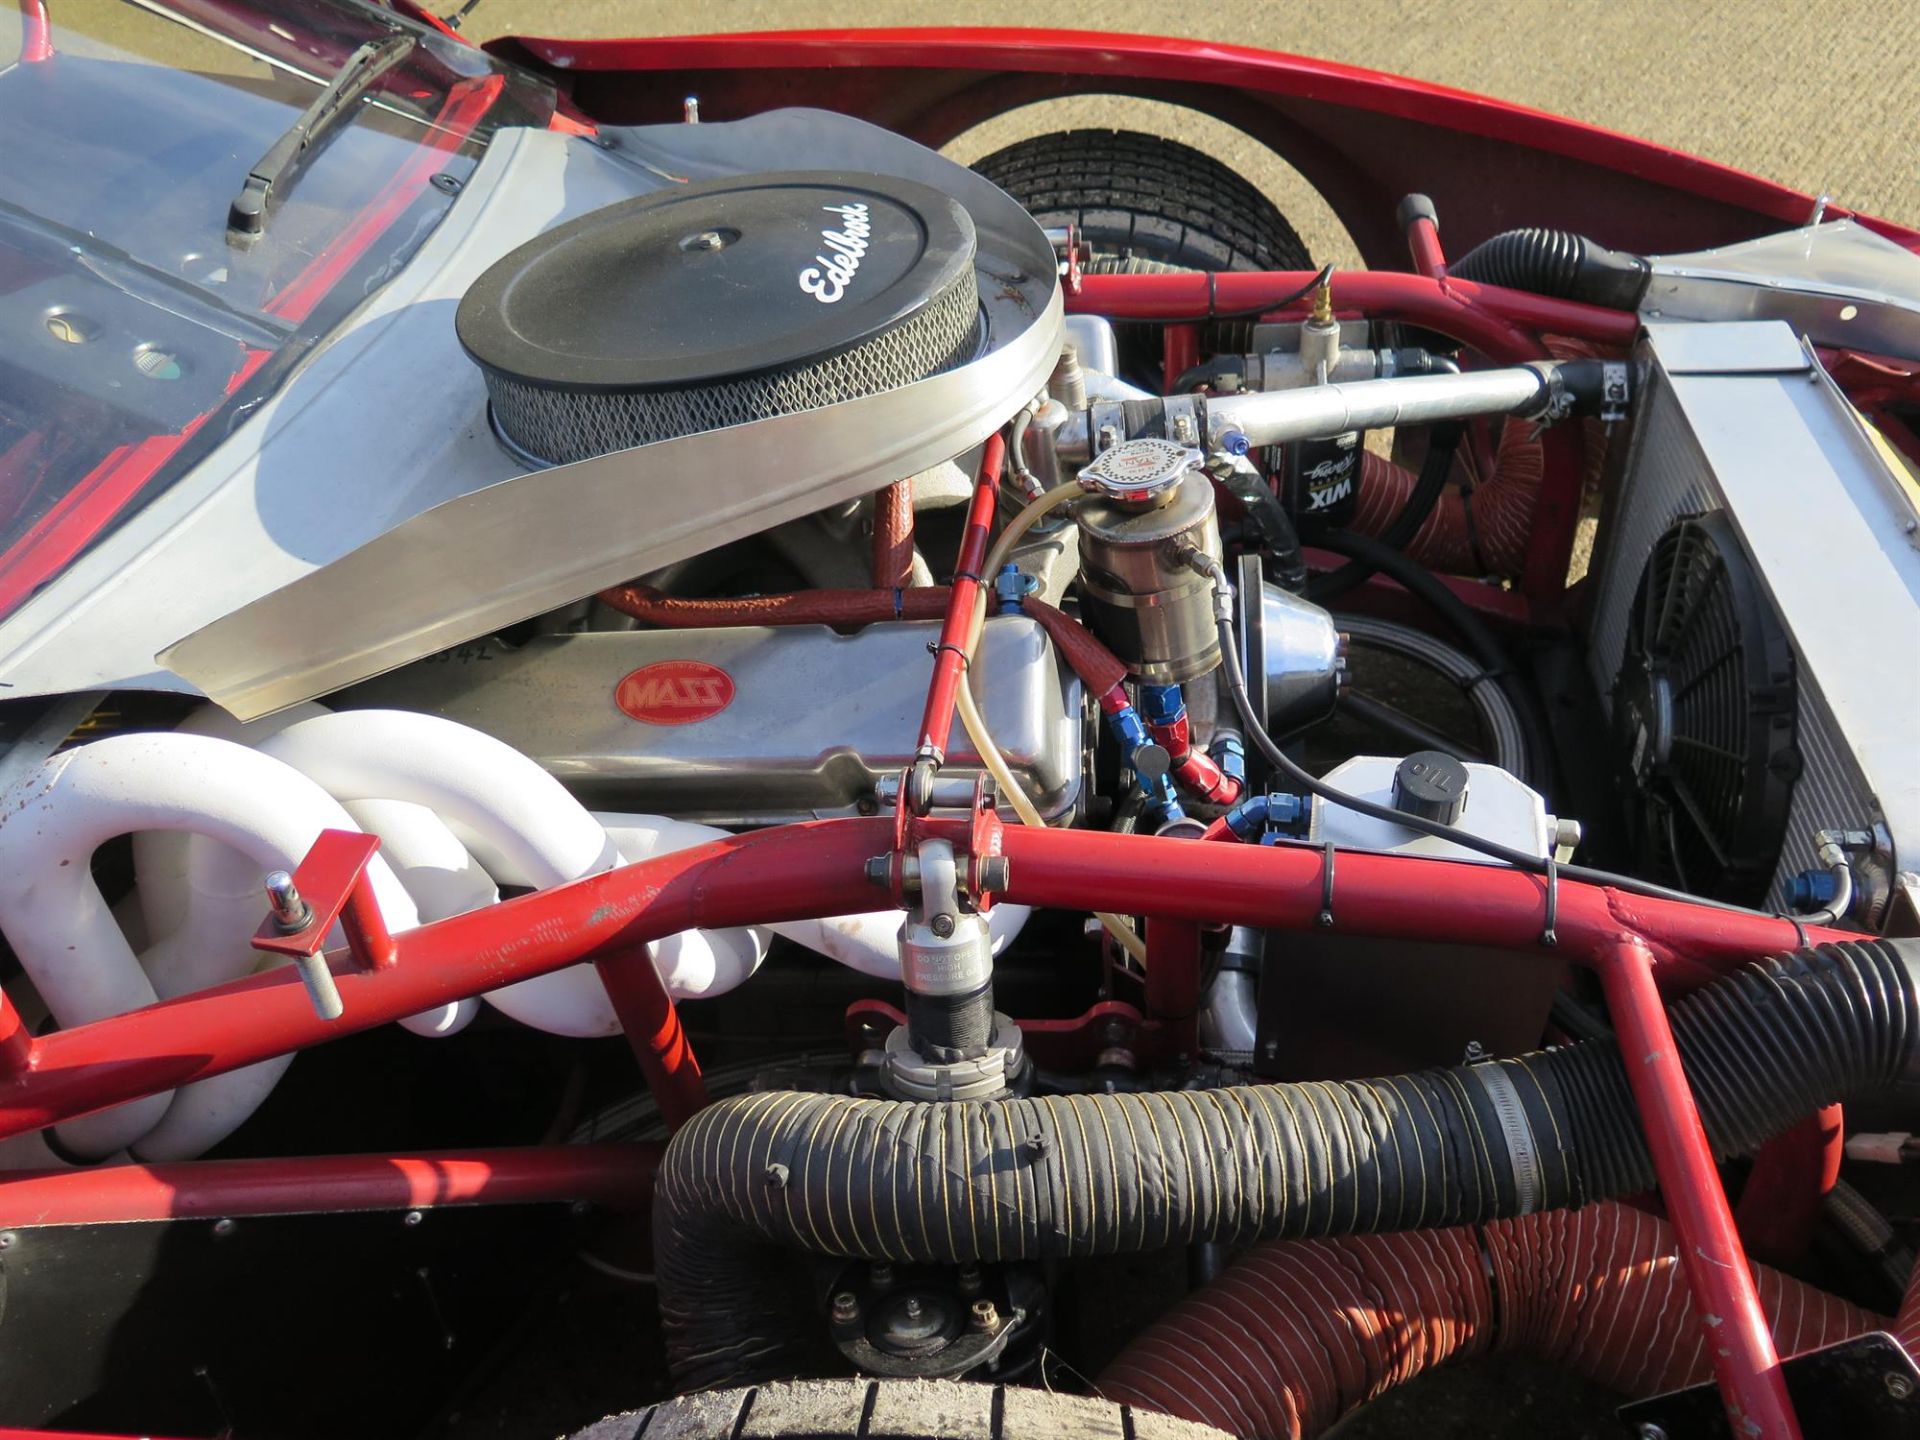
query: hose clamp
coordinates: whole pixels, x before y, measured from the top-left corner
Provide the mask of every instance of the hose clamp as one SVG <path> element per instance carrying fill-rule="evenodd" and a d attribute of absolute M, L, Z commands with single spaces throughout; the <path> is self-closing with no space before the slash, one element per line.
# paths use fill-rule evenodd
<path fill-rule="evenodd" d="M 1496 1062 L 1468 1067 L 1491 1102 L 1505 1142 L 1514 1190 L 1517 1216 L 1531 1214 L 1542 1208 L 1545 1192 L 1545 1175 L 1538 1148 L 1519 1093 L 1503 1066 Z"/>

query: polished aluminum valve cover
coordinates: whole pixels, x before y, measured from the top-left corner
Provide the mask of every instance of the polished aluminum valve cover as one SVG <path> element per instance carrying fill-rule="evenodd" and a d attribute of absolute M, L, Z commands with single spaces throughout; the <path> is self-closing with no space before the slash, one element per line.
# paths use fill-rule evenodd
<path fill-rule="evenodd" d="M 547 635 L 515 647 L 496 640 L 466 645 L 360 686 L 341 698 L 345 704 L 428 711 L 465 723 L 522 750 L 594 807 L 665 814 L 720 825 L 761 825 L 874 812 L 874 786 L 911 762 L 938 622 L 870 624 L 854 636 L 809 626 Z M 1045 631 L 1024 616 L 989 618 L 972 671 L 989 729 L 1039 810 L 1053 819 L 1073 809 L 1081 798 L 1084 727 L 1081 682 L 1060 664 Z M 979 766 L 978 756 L 957 726 L 944 774 L 967 774 Z"/>

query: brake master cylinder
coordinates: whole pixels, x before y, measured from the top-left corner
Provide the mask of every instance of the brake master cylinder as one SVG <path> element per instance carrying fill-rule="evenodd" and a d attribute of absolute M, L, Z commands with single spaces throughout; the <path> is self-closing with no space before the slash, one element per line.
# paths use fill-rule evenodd
<path fill-rule="evenodd" d="M 1144 438 L 1113 444 L 1079 472 L 1080 484 L 1091 493 L 1076 507 L 1087 621 L 1136 677 L 1154 684 L 1179 684 L 1212 672 L 1221 660 L 1208 576 L 1185 562 L 1190 551 L 1218 560 L 1222 553 L 1211 482 L 1203 471 L 1201 451 L 1164 439 Z"/>

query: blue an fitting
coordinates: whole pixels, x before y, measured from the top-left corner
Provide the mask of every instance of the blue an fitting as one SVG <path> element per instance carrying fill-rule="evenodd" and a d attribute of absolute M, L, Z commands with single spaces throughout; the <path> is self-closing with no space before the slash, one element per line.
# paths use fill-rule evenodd
<path fill-rule="evenodd" d="M 1222 731 L 1216 735 L 1208 750 L 1209 755 L 1224 775 L 1244 787 L 1246 780 L 1246 767 L 1244 746 L 1239 736 L 1229 731 Z"/>
<path fill-rule="evenodd" d="M 1005 563 L 994 579 L 994 588 L 998 605 L 998 615 L 1021 614 L 1024 599 L 1038 590 L 1039 583 L 1036 577 L 1026 574 L 1014 562 Z"/>
<path fill-rule="evenodd" d="M 1129 704 L 1105 713 L 1108 727 L 1121 748 L 1123 761 L 1132 773 L 1147 799 L 1149 810 L 1165 821 L 1185 819 L 1185 813 L 1175 794 L 1170 773 L 1163 769 L 1155 773 L 1151 766 L 1144 770 L 1138 760 L 1142 750 L 1149 747 L 1164 757 L 1164 751 L 1153 740 L 1138 712 Z"/>
<path fill-rule="evenodd" d="M 1797 911 L 1806 912 L 1829 907 L 1837 894 L 1837 882 L 1833 872 L 1826 870 L 1807 870 L 1796 874 L 1791 880 L 1788 897 L 1790 907 Z"/>
<path fill-rule="evenodd" d="M 1281 792 L 1250 797 L 1230 809 L 1222 819 L 1235 836 L 1243 841 L 1256 843 L 1262 840 L 1267 829 L 1274 828 L 1285 834 L 1294 834 L 1304 829 L 1311 816 L 1311 797 Z"/>
<path fill-rule="evenodd" d="M 1186 713 L 1183 694 L 1178 684 L 1142 684 L 1138 688 L 1140 706 L 1149 725 L 1168 726 L 1177 724 Z"/>

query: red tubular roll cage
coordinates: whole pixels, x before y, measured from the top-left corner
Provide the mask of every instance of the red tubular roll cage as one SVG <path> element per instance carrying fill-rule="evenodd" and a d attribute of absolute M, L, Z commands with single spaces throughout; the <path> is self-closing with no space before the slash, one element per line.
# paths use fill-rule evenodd
<path fill-rule="evenodd" d="M 1661 992 L 1680 993 L 1762 955 L 1843 935 L 1786 921 L 1648 898 L 1493 866 L 1344 852 L 1333 874 L 1320 851 L 1007 827 L 986 815 L 814 822 L 732 837 L 384 938 L 356 925 L 353 951 L 329 957 L 345 1014 L 320 1020 L 294 970 L 284 968 L 36 1039 L 0 994 L 0 1138 L 24 1133 L 579 963 L 596 964 L 665 1118 L 676 1125 L 706 1102 L 697 1060 L 643 947 L 680 930 L 871 910 L 877 899 L 866 861 L 931 837 L 1008 860 L 1005 901 L 1146 915 L 1151 963 L 1145 1022 L 1176 1049 L 1189 1045 L 1199 977 L 1196 921 L 1285 929 L 1323 928 L 1384 938 L 1447 939 L 1574 960 L 1597 970 L 1605 987 L 1717 1380 L 1738 1434 L 1785 1439 L 1800 1436 L 1734 1221 L 1673 1044 Z M 0 1227 L 566 1199 L 644 1205 L 659 1150 L 635 1145 L 111 1167 L 0 1178 Z M 1333 277 L 1340 308 L 1449 333 L 1499 363 L 1539 358 L 1541 332 L 1625 347 L 1634 339 L 1635 316 L 1450 279 L 1436 237 L 1415 227 L 1413 274 L 1365 270 Z M 1156 41 L 1090 49 L 1092 38 L 981 31 L 977 55 L 920 38 L 767 37 L 762 64 L 826 67 L 863 43 L 878 47 L 869 61 L 913 66 L 1004 64 L 1014 39 L 1036 73 L 1014 85 L 1046 94 L 1045 71 L 1133 66 L 1141 94 L 1190 83 L 1195 64 L 1261 69 L 1227 77 L 1243 85 L 1369 87 L 1382 78 L 1216 46 L 1203 58 Z M 1578 503 L 1581 453 L 1573 427 L 1557 427 L 1550 441 L 1527 568 L 1516 595 L 1468 585 L 1459 593 L 1500 619 L 1533 622 L 1557 617 Z M 1217 276 L 1096 276 L 1079 281 L 1068 308 L 1142 320 L 1246 308 L 1299 287 L 1304 274 Z M 597 50 L 586 70 L 626 65 L 706 81 L 744 62 L 724 41 L 698 38 Z M 1717 170 L 1692 222 L 1707 238 L 1723 220 L 1712 207 L 1787 215 L 1801 197 Z M 364 837 L 327 832 L 301 871 L 351 873 L 337 904 L 367 914 Z M 1516 111 L 1579 160 L 1615 164 L 1634 142 Z M 921 128 L 960 129 L 971 107 L 953 102 Z M 1478 98 L 1431 91 L 1473 127 Z M 1169 325 L 1169 362 L 1193 351 L 1190 327 Z M 1363 251 L 1381 250 L 1378 228 L 1361 235 Z"/>

